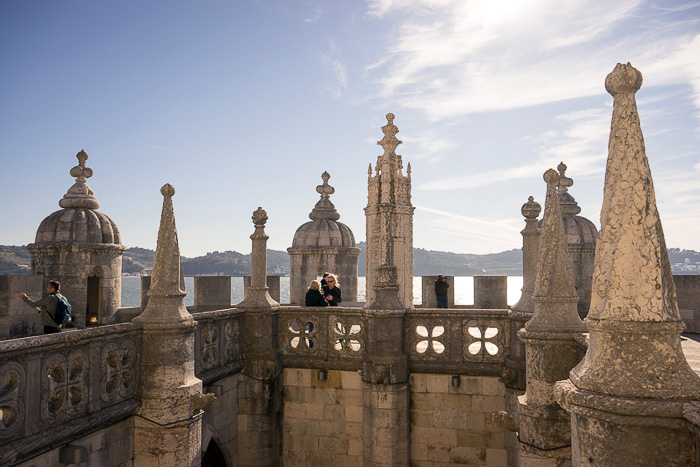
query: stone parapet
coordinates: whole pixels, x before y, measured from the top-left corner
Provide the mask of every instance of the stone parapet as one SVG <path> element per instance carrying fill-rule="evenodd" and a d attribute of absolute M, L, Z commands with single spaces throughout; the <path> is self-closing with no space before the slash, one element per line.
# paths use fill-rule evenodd
<path fill-rule="evenodd" d="M 439 276 L 435 275 L 431 275 L 429 276 L 421 276 L 422 286 L 422 307 L 429 308 L 437 308 L 437 301 L 435 291 L 435 283 L 438 279 Z M 449 285 L 447 297 L 448 297 L 448 307 L 453 307 L 455 303 L 454 302 L 455 291 L 454 276 L 449 276 L 445 275 L 446 280 Z"/>
<path fill-rule="evenodd" d="M 83 435 L 109 426 L 132 415 L 140 405 L 135 395 L 139 384 L 140 333 L 132 323 L 90 329 L 0 342 L 0 381 L 8 383 L 0 394 L 0 406 L 2 410 L 0 464 L 17 463 L 53 449 L 57 445 L 65 444 Z"/>
<path fill-rule="evenodd" d="M 678 306 L 681 317 L 686 326 L 686 332 L 700 333 L 700 275 L 674 275 L 673 279 L 675 286 Z"/>
<path fill-rule="evenodd" d="M 18 292 L 25 292 L 31 299 L 38 300 L 44 292 L 44 280 L 42 276 L 34 275 L 14 275 L 12 276 L 0 276 L 0 340 L 31 336 L 41 334 L 43 330 L 37 311 L 29 307 L 17 297 Z"/>

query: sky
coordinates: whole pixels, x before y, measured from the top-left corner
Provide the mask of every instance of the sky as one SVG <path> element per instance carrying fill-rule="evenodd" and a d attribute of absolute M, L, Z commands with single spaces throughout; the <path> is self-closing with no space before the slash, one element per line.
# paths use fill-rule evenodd
<path fill-rule="evenodd" d="M 53 211 L 74 180 L 68 174 L 82 148 L 95 175 L 87 181 L 105 213 L 117 223 L 125 246 L 155 249 L 162 202 L 160 187 L 167 182 L 175 186 L 174 207 L 182 256 L 190 257 L 231 249 L 245 254 L 251 251 L 252 214 L 259 206 L 267 211 L 268 249 L 286 250 L 320 197 L 316 190 L 324 170 L 330 174 L 331 200 L 358 242 L 364 240 L 368 166 L 376 163 L 386 113 L 394 113 L 404 166 L 411 163 L 415 248 L 463 253 L 492 253 L 522 247 L 522 205 L 531 196 L 543 205 L 546 188 L 542 173 L 564 161 L 581 214 L 599 226 L 612 104 L 603 82 L 616 64 L 629 62 L 643 74 L 644 82 L 636 96 L 667 246 L 700 251 L 700 0 L 398 0 L 76 1 L 3 0 L 0 4 L 0 245 L 30 244 L 41 221 Z"/>

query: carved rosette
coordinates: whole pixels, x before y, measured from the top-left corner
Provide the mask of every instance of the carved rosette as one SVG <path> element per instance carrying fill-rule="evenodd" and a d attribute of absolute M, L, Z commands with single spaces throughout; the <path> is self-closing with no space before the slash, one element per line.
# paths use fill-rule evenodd
<path fill-rule="evenodd" d="M 483 322 L 474 320 L 468 320 L 463 322 L 464 343 L 463 354 L 464 360 L 468 362 L 501 362 L 505 360 L 505 341 L 506 343 L 504 328 L 500 322 L 492 321 Z"/>
<path fill-rule="evenodd" d="M 200 348 L 201 362 L 201 369 L 206 370 L 220 366 L 220 340 L 219 323 L 214 322 L 209 324 L 201 325 Z"/>
<path fill-rule="evenodd" d="M 436 361 L 449 360 L 451 356 L 450 341 L 449 337 L 452 324 L 451 322 L 437 319 L 425 319 L 418 321 L 412 319 L 407 340 L 410 347 L 410 353 L 411 359 L 426 361 Z"/>
<path fill-rule="evenodd" d="M 285 351 L 291 354 L 302 355 L 315 355 L 321 352 L 322 337 L 320 334 L 319 320 L 318 316 L 314 315 L 299 314 L 289 317 L 286 323 L 284 334 L 284 347 Z"/>
<path fill-rule="evenodd" d="M 87 373 L 89 361 L 84 350 L 76 350 L 66 354 L 54 354 L 46 359 L 42 367 L 42 377 L 41 418 L 43 423 L 48 424 L 58 422 L 85 414 L 88 400 Z"/>
<path fill-rule="evenodd" d="M 26 373 L 24 368 L 17 362 L 8 362 L 0 367 L 0 413 L 2 414 L 0 418 L 0 439 L 8 438 L 15 434 L 24 423 L 25 413 L 25 409 L 22 397 L 25 391 L 26 379 Z"/>
<path fill-rule="evenodd" d="M 335 352 L 337 357 L 342 358 L 360 358 L 365 352 L 366 348 L 365 327 L 364 322 L 358 319 L 340 315 L 330 315 L 328 324 L 329 328 L 328 332 L 330 337 L 329 348 L 330 352 Z"/>
<path fill-rule="evenodd" d="M 113 342 L 104 346 L 101 355 L 101 367 L 102 375 L 100 383 L 100 393 L 101 399 L 105 402 L 112 403 L 127 399 L 133 396 L 136 388 L 136 375 L 135 364 L 136 346 L 132 340 L 126 339 L 119 343 Z"/>
<path fill-rule="evenodd" d="M 233 319 L 226 322 L 224 326 L 225 352 L 225 361 L 228 363 L 240 359 L 240 323 L 238 319 Z"/>

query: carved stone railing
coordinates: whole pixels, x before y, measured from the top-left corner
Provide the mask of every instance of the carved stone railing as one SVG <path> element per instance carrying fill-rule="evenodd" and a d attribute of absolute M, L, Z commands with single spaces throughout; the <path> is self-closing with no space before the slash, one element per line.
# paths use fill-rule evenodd
<path fill-rule="evenodd" d="M 506 358 L 509 354 L 510 330 L 507 309 L 420 309 L 407 313 L 405 321 L 405 351 L 409 358 L 409 366 L 412 371 L 439 373 L 444 372 L 477 375 L 500 375 Z"/>
<path fill-rule="evenodd" d="M 242 311 L 235 309 L 213 311 L 197 313 L 193 315 L 197 323 L 195 353 L 195 375 L 202 380 L 205 385 L 227 376 L 237 373 L 242 369 L 241 350 Z"/>
<path fill-rule="evenodd" d="M 132 415 L 140 404 L 135 397 L 139 379 L 140 334 L 135 326 L 130 323 L 0 342 L 0 465 L 17 463 L 64 444 L 85 434 L 113 424 Z"/>
<path fill-rule="evenodd" d="M 487 310 L 467 309 L 415 309 L 406 313 L 405 324 L 405 351 L 409 358 L 410 370 L 437 373 L 452 373 L 499 376 L 509 352 L 510 327 L 508 321 L 508 309 Z M 359 369 L 367 344 L 366 314 L 364 309 L 340 307 L 285 307 L 281 308 L 278 317 L 278 342 L 284 366 L 304 368 Z"/>
<path fill-rule="evenodd" d="M 324 368 L 343 369 L 359 369 L 367 346 L 366 318 L 363 308 L 329 307 L 303 307 L 285 306 L 280 308 L 278 316 L 278 343 L 284 367 L 315 368 L 322 364 Z"/>

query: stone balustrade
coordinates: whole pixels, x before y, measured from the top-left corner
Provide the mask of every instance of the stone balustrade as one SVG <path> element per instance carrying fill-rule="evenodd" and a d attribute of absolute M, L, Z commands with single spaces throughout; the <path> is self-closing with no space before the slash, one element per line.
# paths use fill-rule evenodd
<path fill-rule="evenodd" d="M 0 464 L 5 465 L 20 462 L 40 452 L 66 443 L 82 434 L 112 425 L 133 414 L 140 404 L 135 397 L 139 380 L 140 334 L 136 326 L 129 323 L 0 342 L 0 411 L 2 419 L 0 426 Z"/>

